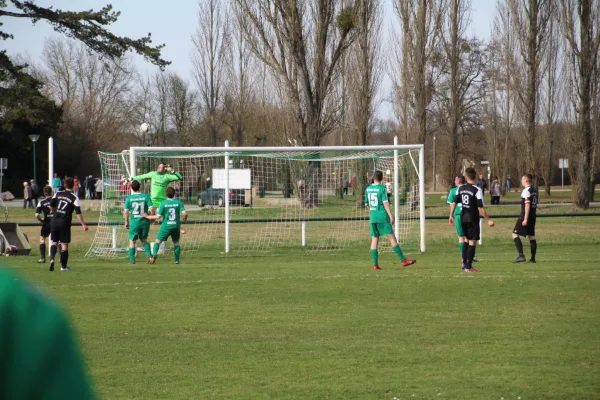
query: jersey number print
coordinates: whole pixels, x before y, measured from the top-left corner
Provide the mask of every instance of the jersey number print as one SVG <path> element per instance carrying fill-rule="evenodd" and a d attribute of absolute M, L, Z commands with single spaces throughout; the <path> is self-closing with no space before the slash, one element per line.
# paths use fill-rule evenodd
<path fill-rule="evenodd" d="M 176 210 L 174 208 L 170 208 L 168 214 L 168 220 L 170 221 L 174 221 L 176 218 Z"/>
<path fill-rule="evenodd" d="M 377 193 L 369 193 L 369 205 L 372 207 L 377 207 L 378 205 L 378 200 Z"/>
<path fill-rule="evenodd" d="M 144 203 L 142 202 L 132 202 L 132 205 L 134 209 L 133 212 L 134 215 L 139 215 L 140 213 L 140 211 L 143 207 Z"/>
<path fill-rule="evenodd" d="M 464 205 L 468 205 L 469 203 L 469 196 L 467 195 L 462 195 L 462 204 Z"/>
<path fill-rule="evenodd" d="M 58 209 L 64 211 L 66 208 L 68 203 L 66 201 L 60 200 L 58 205 Z"/>

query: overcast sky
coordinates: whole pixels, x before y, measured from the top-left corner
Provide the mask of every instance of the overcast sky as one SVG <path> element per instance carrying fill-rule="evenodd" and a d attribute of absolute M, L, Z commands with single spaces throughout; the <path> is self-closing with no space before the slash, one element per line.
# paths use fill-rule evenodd
<path fill-rule="evenodd" d="M 39 0 L 35 2 L 41 6 L 52 6 L 56 9 L 78 11 L 101 8 L 105 4 L 111 3 L 114 10 L 122 11 L 119 21 L 109 29 L 117 35 L 138 38 L 152 32 L 153 44 L 166 44 L 161 57 L 173 63 L 167 68 L 192 83 L 190 53 L 192 47 L 191 36 L 196 31 L 198 0 L 175 0 L 168 2 L 156 0 Z M 11 56 L 18 53 L 29 54 L 35 61 L 40 59 L 45 38 L 58 34 L 53 31 L 52 27 L 44 22 L 40 22 L 34 26 L 26 19 L 4 17 L 1 21 L 5 24 L 0 29 L 15 35 L 15 39 L 1 43 Z M 489 38 L 489 34 L 495 8 L 496 0 L 472 0 L 473 8 L 471 16 L 470 35 L 485 39 Z M 384 0 L 385 5 L 384 18 L 386 30 L 396 22 L 391 0 Z M 391 106 L 383 101 L 377 110 L 381 118 L 393 118 Z M 136 66 L 142 71 L 153 72 L 155 68 L 136 55 L 134 58 Z M 390 90 L 390 80 L 386 77 L 382 83 L 380 98 L 387 98 Z"/>

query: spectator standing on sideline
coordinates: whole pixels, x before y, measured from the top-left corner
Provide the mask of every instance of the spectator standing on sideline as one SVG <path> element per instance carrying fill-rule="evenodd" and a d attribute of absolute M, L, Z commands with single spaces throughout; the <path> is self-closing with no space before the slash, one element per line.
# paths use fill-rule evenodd
<path fill-rule="evenodd" d="M 357 177 L 353 176 L 350 181 L 350 187 L 351 187 L 353 191 L 353 195 L 355 194 L 356 188 L 356 178 Z"/>
<path fill-rule="evenodd" d="M 346 179 L 344 182 L 343 188 L 344 192 L 344 195 L 348 195 L 349 181 Z"/>
<path fill-rule="evenodd" d="M 187 194 L 186 199 L 189 202 L 193 201 L 192 200 L 192 196 L 193 188 L 192 183 L 189 183 L 188 186 Z"/>
<path fill-rule="evenodd" d="M 39 190 L 39 188 L 36 182 L 32 179 L 33 180 L 30 180 L 31 189 L 32 189 L 33 204 L 37 205 L 39 196 L 40 195 Z"/>
<path fill-rule="evenodd" d="M 79 199 L 79 192 L 81 185 L 81 183 L 78 177 L 76 176 L 74 176 L 73 181 L 74 181 L 73 194 L 75 194 Z"/>
<path fill-rule="evenodd" d="M 484 179 L 482 174 L 480 174 L 478 179 L 476 183 L 476 186 L 480 188 L 482 191 L 482 195 L 485 196 L 485 191 L 487 188 L 487 184 L 485 180 Z"/>
<path fill-rule="evenodd" d="M 95 184 L 96 198 L 100 200 L 102 200 L 103 192 L 103 182 L 101 178 L 98 178 Z"/>
<path fill-rule="evenodd" d="M 499 182 L 499 177 L 495 176 L 490 188 L 491 202 L 492 205 L 499 205 L 500 203 L 501 190 L 501 186 Z"/>
<path fill-rule="evenodd" d="M 24 182 L 24 197 L 23 208 L 34 208 L 32 200 L 32 191 L 31 187 L 28 182 Z"/>
<path fill-rule="evenodd" d="M 95 189 L 94 180 L 92 176 L 93 175 L 89 175 L 86 180 L 85 182 L 87 191 L 88 193 L 89 199 L 93 200 L 95 197 Z"/>
<path fill-rule="evenodd" d="M 63 186 L 62 185 L 62 181 L 61 179 L 55 171 L 51 184 L 52 187 L 54 192 L 58 191 L 59 187 Z"/>
<path fill-rule="evenodd" d="M 510 174 L 507 175 L 506 183 L 506 187 L 505 187 L 507 195 L 510 191 L 511 184 L 510 179 Z"/>

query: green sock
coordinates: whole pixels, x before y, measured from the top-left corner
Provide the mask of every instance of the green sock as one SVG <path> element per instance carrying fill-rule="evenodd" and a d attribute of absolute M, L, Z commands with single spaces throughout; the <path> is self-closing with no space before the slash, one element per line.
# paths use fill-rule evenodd
<path fill-rule="evenodd" d="M 376 249 L 371 249 L 370 251 L 373 263 L 373 265 L 378 265 L 378 250 Z"/>
<path fill-rule="evenodd" d="M 135 263 L 135 251 L 136 251 L 135 247 L 131 247 L 128 249 L 129 253 L 129 261 L 133 263 L 134 261 Z"/>
<path fill-rule="evenodd" d="M 463 252 L 464 242 L 460 242 L 458 243 L 461 256 L 462 256 Z"/>
<path fill-rule="evenodd" d="M 153 245 L 153 249 L 152 253 L 155 257 L 158 253 L 160 244 L 158 243 L 154 243 Z"/>
<path fill-rule="evenodd" d="M 406 257 L 403 255 L 402 250 L 401 250 L 399 245 L 395 245 L 397 246 L 392 247 L 392 249 L 400 259 L 402 261 L 406 260 Z"/>
<path fill-rule="evenodd" d="M 149 243 L 145 243 L 143 246 L 145 253 L 146 257 L 149 258 L 152 256 L 151 251 L 150 245 Z"/>
<path fill-rule="evenodd" d="M 175 246 L 174 247 L 175 262 L 179 262 L 180 258 L 180 247 L 181 246 L 177 245 Z"/>

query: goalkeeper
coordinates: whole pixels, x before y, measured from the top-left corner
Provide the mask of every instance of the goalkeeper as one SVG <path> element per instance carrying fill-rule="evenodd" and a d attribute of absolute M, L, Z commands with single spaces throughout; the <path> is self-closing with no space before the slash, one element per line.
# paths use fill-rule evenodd
<path fill-rule="evenodd" d="M 174 172 L 173 168 L 161 162 L 158 166 L 157 171 L 153 171 L 148 173 L 131 177 L 131 180 L 137 180 L 139 181 L 147 179 L 151 179 L 151 190 L 150 195 L 154 210 L 158 209 L 161 203 L 167 199 L 166 193 L 166 189 L 169 183 L 181 180 L 183 179 L 182 175 L 177 172 Z"/>

